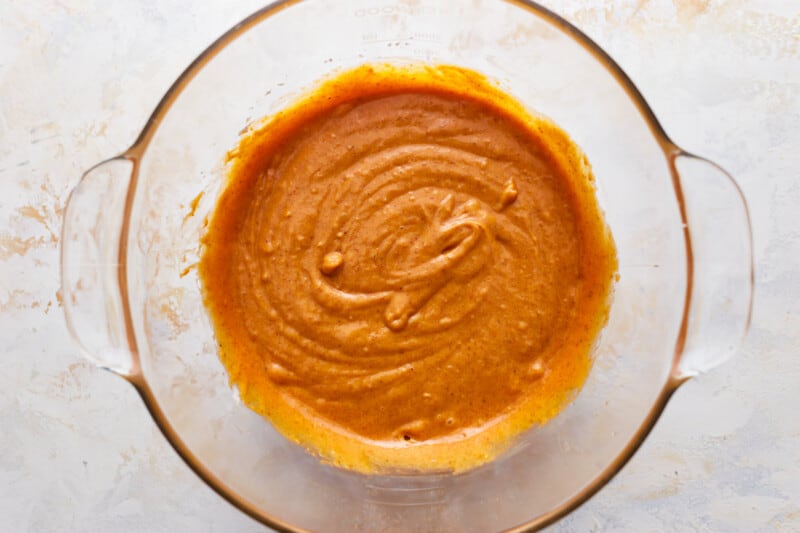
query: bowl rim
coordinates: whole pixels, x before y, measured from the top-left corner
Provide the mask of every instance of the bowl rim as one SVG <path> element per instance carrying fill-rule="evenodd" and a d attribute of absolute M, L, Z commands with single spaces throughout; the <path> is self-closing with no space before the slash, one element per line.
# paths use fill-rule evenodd
<path fill-rule="evenodd" d="M 122 219 L 118 277 L 121 295 L 126 338 L 133 359 L 132 372 L 119 375 L 131 383 L 139 394 L 154 421 L 171 446 L 191 470 L 219 495 L 235 507 L 255 520 L 276 530 L 290 533 L 306 531 L 263 511 L 255 504 L 241 496 L 207 467 L 186 445 L 169 422 L 141 371 L 139 355 L 129 303 L 126 256 L 132 206 L 138 179 L 139 164 L 163 117 L 184 89 L 204 66 L 235 39 L 266 19 L 294 5 L 311 0 L 276 0 L 255 11 L 225 32 L 200 53 L 176 79 L 160 100 L 133 144 L 113 159 L 128 159 L 133 166 Z M 576 509 L 591 498 L 615 476 L 635 454 L 657 422 L 673 393 L 691 377 L 681 375 L 677 370 L 686 343 L 694 273 L 692 244 L 684 198 L 675 162 L 678 156 L 691 154 L 678 146 L 670 139 L 647 102 L 625 71 L 594 41 L 562 16 L 531 0 L 501 0 L 507 4 L 520 8 L 543 20 L 573 39 L 595 58 L 617 81 L 637 108 L 664 153 L 675 190 L 684 234 L 687 279 L 682 316 L 674 349 L 670 372 L 649 412 L 624 447 L 605 468 L 580 490 L 548 512 L 505 530 L 511 532 L 525 532 L 538 530 L 556 522 Z"/>

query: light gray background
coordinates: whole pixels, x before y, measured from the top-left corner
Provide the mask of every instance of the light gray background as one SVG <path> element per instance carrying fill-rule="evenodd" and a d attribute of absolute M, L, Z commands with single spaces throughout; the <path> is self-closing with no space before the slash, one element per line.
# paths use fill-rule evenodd
<path fill-rule="evenodd" d="M 130 385 L 81 361 L 65 329 L 58 291 L 58 236 L 65 199 L 84 169 L 128 146 L 165 90 L 186 65 L 218 35 L 261 5 L 258 0 L 212 1 L 0 0 L 0 531 L 132 531 L 260 531 L 264 529 L 219 498 L 184 466 L 155 427 Z M 640 452 L 606 489 L 553 529 L 560 531 L 800 531 L 800 202 L 800 3 L 796 0 L 753 1 L 663 0 L 545 1 L 599 42 L 631 75 L 670 134 L 681 146 L 723 164 L 740 182 L 749 201 L 754 225 L 757 289 L 752 330 L 744 347 L 732 361 L 682 387 Z"/>

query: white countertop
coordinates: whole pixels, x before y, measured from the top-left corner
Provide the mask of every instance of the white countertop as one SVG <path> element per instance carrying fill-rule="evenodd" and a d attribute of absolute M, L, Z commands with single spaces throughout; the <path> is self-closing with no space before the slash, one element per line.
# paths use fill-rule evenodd
<path fill-rule="evenodd" d="M 219 2 L 58 0 L 4 1 L 0 5 L 0 358 L 0 531 L 248 532 L 265 530 L 209 490 L 170 449 L 129 384 L 82 361 L 66 330 L 59 299 L 58 240 L 64 201 L 84 169 L 124 149 L 134 138 L 161 96 L 182 69 L 218 35 L 261 5 L 258 0 Z M 720 163 L 737 178 L 749 201 L 754 229 L 757 288 L 752 328 L 746 343 L 733 360 L 681 387 L 640 452 L 602 492 L 552 529 L 560 531 L 800 531 L 800 259 L 800 3 L 793 1 L 695 0 L 566 0 L 544 2 L 587 32 L 617 60 L 638 85 L 671 136 L 683 147 Z"/>

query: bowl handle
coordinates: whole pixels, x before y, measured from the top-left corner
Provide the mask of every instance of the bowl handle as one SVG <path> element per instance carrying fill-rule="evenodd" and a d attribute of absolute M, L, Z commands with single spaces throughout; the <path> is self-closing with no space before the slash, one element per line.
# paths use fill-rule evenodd
<path fill-rule="evenodd" d="M 64 310 L 68 329 L 81 348 L 84 356 L 96 365 L 124 376 L 131 375 L 135 369 L 135 363 L 127 341 L 123 310 L 121 288 L 120 254 L 121 234 L 128 191 L 131 180 L 134 162 L 124 157 L 117 157 L 96 165 L 85 173 L 70 195 L 65 211 L 61 243 L 61 286 Z"/>
<path fill-rule="evenodd" d="M 692 271 L 688 283 L 689 306 L 685 324 L 685 342 L 673 370 L 673 376 L 680 380 L 702 373 L 727 361 L 740 346 L 749 327 L 754 283 L 751 227 L 747 205 L 741 190 L 733 178 L 718 165 L 706 159 L 681 151 L 672 159 L 682 195 L 681 206 L 688 225 L 686 233 Z"/>

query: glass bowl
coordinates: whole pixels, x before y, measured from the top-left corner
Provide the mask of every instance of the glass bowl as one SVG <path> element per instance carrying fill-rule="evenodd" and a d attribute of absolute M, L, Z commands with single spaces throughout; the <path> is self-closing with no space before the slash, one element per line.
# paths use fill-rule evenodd
<path fill-rule="evenodd" d="M 726 360 L 735 351 L 748 327 L 753 283 L 750 228 L 745 202 L 733 179 L 714 163 L 685 152 L 668 138 L 640 93 L 610 57 L 569 23 L 539 5 L 519 0 L 475 0 L 470 2 L 351 0 L 300 0 L 273 3 L 248 17 L 217 40 L 193 62 L 166 93 L 137 140 L 125 152 L 90 169 L 72 193 L 66 210 L 62 244 L 62 288 L 68 326 L 88 358 L 134 385 L 158 425 L 187 464 L 216 491 L 253 518 L 279 530 L 374 531 L 485 531 L 534 529 L 553 522 L 590 497 L 613 476 L 636 451 L 681 382 Z M 325 465 L 285 438 L 239 401 L 218 358 L 213 331 L 204 308 L 196 268 L 203 226 L 226 179 L 225 155 L 248 124 L 274 112 L 332 71 L 374 62 L 451 64 L 474 69 L 493 79 L 526 106 L 553 119 L 583 148 L 594 168 L 599 198 L 618 247 L 619 277 L 609 321 L 597 345 L 593 370 L 578 397 L 555 419 L 520 436 L 508 452 L 487 465 L 462 474 L 363 475 Z"/>

